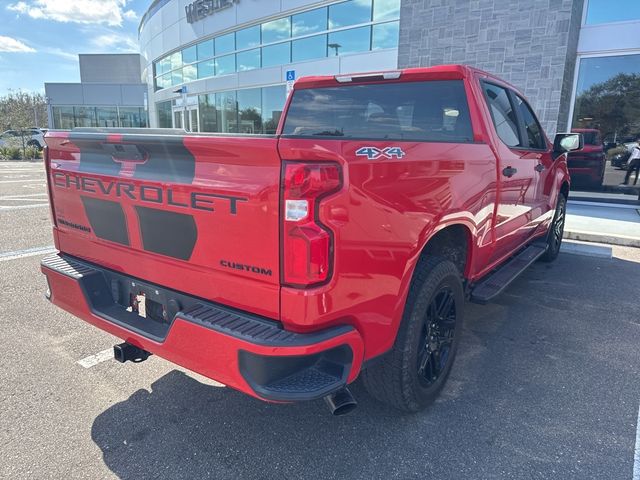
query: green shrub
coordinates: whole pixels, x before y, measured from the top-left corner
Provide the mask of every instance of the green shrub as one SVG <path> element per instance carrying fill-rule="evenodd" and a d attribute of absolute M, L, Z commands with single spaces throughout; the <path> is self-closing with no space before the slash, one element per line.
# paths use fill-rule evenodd
<path fill-rule="evenodd" d="M 0 147 L 0 158 L 7 160 L 18 160 L 22 158 L 22 152 L 20 148 L 11 146 Z"/>
<path fill-rule="evenodd" d="M 36 147 L 30 146 L 31 147 L 26 147 L 25 152 L 25 159 L 37 159 L 42 158 L 42 154 L 40 150 Z"/>

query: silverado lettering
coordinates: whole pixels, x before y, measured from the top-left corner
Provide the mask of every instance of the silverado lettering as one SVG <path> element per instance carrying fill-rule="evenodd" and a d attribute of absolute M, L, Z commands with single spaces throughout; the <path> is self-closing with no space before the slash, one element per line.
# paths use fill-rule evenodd
<path fill-rule="evenodd" d="M 451 65 L 390 72 L 301 78 L 287 97 L 274 135 L 195 134 L 157 129 L 82 129 L 47 132 L 45 158 L 57 253 L 41 261 L 53 303 L 124 340 L 113 348 L 118 361 L 142 361 L 153 353 L 264 401 L 285 403 L 324 398 L 333 414 L 347 413 L 357 405 L 347 387 L 360 376 L 372 396 L 405 412 L 423 409 L 437 398 L 451 370 L 462 335 L 466 301 L 487 303 L 536 260 L 552 261 L 559 255 L 570 184 L 566 155 L 583 147 L 580 133 L 558 133 L 551 143 L 521 92 L 498 78 L 469 66 Z M 228 2 L 199 0 L 186 6 L 192 21 Z M 140 290 L 140 282 L 153 286 Z"/>
<path fill-rule="evenodd" d="M 189 192 L 189 203 L 180 202 L 175 200 L 175 192 L 171 187 L 164 189 L 160 187 L 151 185 L 142 185 L 138 187 L 133 183 L 120 180 L 114 181 L 104 181 L 99 178 L 86 177 L 64 172 L 54 171 L 51 175 L 55 186 L 65 188 L 74 188 L 83 192 L 102 194 L 108 196 L 113 192 L 117 198 L 125 196 L 130 199 L 157 204 L 163 204 L 178 207 L 209 211 L 214 212 L 214 203 L 216 199 L 228 201 L 229 214 L 237 215 L 238 202 L 247 202 L 247 197 L 242 197 L 222 194 L 198 192 Z"/>

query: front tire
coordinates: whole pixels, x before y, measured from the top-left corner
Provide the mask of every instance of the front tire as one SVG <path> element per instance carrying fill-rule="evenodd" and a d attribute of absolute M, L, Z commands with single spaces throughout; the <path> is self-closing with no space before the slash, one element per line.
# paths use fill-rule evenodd
<path fill-rule="evenodd" d="M 551 226 L 547 236 L 547 251 L 539 258 L 545 262 L 552 262 L 557 258 L 560 251 L 564 230 L 566 214 L 566 198 L 564 195 L 560 194 Z"/>
<path fill-rule="evenodd" d="M 415 412 L 423 409 L 433 402 L 443 387 L 450 372 L 461 336 L 463 321 L 464 293 L 460 272 L 451 261 L 434 256 L 419 261 L 407 299 L 402 321 L 392 350 L 377 364 L 371 366 L 363 372 L 364 385 L 373 397 L 398 409 L 410 412 Z"/>

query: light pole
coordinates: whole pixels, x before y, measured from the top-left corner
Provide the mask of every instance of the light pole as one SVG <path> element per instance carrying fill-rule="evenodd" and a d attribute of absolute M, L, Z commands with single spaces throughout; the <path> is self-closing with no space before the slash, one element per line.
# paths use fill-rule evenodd
<path fill-rule="evenodd" d="M 335 56 L 338 56 L 338 51 L 340 47 L 341 49 L 341 45 L 337 43 L 331 43 L 327 45 L 329 46 L 327 47 L 332 48 L 335 50 Z"/>

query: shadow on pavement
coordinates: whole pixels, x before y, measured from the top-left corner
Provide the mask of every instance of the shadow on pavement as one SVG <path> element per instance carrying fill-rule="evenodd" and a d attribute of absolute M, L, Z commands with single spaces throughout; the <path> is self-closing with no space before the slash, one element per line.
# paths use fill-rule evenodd
<path fill-rule="evenodd" d="M 139 390 L 127 400 L 115 405 L 97 417 L 92 427 L 92 438 L 102 451 L 106 465 L 122 479 L 159 478 L 351 478 L 358 475 L 359 466 L 374 461 L 386 437 L 393 431 L 400 431 L 410 418 L 389 410 L 374 401 L 357 382 L 351 389 L 361 403 L 355 413 L 345 417 L 332 417 L 323 401 L 289 405 L 267 404 L 227 388 L 206 385 L 175 369 L 153 383 L 151 392 Z M 401 454 L 402 446 L 398 444 L 396 454 Z"/>
<path fill-rule="evenodd" d="M 229 389 L 206 385 L 175 369 L 154 382 L 150 392 L 142 389 L 98 415 L 90 432 L 109 469 L 122 479 L 157 478 L 267 478 L 382 478 L 577 478 L 621 478 L 630 473 L 640 386 L 635 381 L 640 373 L 640 331 L 637 316 L 639 273 L 638 263 L 562 254 L 554 264 L 535 264 L 493 303 L 486 306 L 469 305 L 459 354 L 445 389 L 432 407 L 416 415 L 403 415 L 373 400 L 358 381 L 351 387 L 360 407 L 346 417 L 331 417 L 323 401 L 286 405 L 267 404 Z"/>

